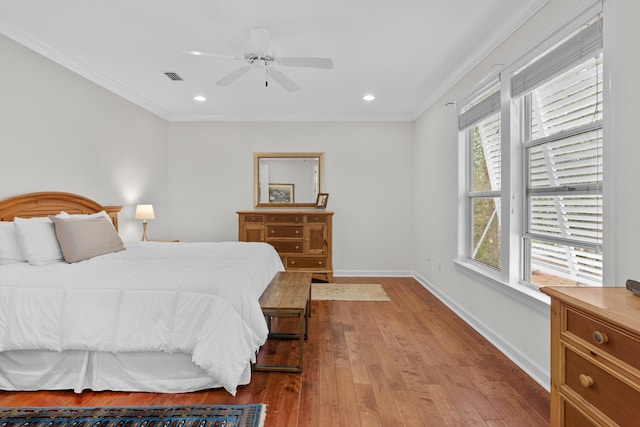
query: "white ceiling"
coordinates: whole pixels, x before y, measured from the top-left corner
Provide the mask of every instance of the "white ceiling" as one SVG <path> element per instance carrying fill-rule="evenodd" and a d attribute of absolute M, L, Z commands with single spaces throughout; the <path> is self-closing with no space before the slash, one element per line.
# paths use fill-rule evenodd
<path fill-rule="evenodd" d="M 1 0 L 0 5 L 0 32 L 93 81 L 168 120 L 413 120 L 547 0 L 173 0 Z M 216 86 L 215 82 L 245 63 L 237 60 L 185 55 L 184 50 L 197 50 L 233 56 L 241 55 L 249 50 L 249 29 L 265 28 L 271 35 L 271 46 L 276 56 L 333 58 L 333 70 L 277 67 L 302 88 L 290 94 L 273 82 L 266 88 L 264 70 L 254 69 L 229 86 Z M 181 82 L 172 81 L 163 72 L 176 72 L 185 80 Z M 364 102 L 361 97 L 369 92 L 377 97 L 374 102 Z M 192 98 L 198 94 L 206 96 L 207 102 L 197 103 Z"/>

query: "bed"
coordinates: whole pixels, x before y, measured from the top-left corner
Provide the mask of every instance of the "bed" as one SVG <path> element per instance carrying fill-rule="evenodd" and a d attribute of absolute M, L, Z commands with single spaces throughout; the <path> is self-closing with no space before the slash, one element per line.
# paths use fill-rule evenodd
<path fill-rule="evenodd" d="M 140 391 L 174 393 L 222 387 L 235 396 L 238 386 L 249 383 L 256 352 L 267 338 L 268 330 L 259 305 L 259 297 L 275 274 L 285 269 L 276 251 L 269 244 L 240 242 L 198 243 L 122 242 L 117 234 L 119 206 L 103 206 L 85 197 L 68 193 L 45 192 L 23 195 L 0 201 L 0 371 L 0 390 L 95 390 Z M 63 257 L 44 261 L 36 248 L 45 247 L 42 228 L 53 231 Z M 105 234 L 115 246 L 96 255 L 83 245 L 95 246 Z M 22 258 L 15 254 L 14 232 Z"/>

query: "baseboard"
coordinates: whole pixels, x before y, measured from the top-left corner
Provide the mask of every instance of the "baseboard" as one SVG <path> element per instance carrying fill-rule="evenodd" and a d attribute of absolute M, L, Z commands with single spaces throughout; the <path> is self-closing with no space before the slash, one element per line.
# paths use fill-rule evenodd
<path fill-rule="evenodd" d="M 405 271 L 383 270 L 378 271 L 372 270 L 334 270 L 334 276 L 339 277 L 415 277 L 415 272 L 411 271 Z"/>

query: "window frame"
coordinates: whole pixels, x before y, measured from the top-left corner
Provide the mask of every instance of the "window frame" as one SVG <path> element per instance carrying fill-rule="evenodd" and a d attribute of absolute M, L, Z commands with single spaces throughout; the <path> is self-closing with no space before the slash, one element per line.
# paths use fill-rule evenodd
<path fill-rule="evenodd" d="M 470 211 L 466 191 L 469 187 L 469 155 L 466 140 L 466 131 L 461 132 L 456 125 L 458 144 L 459 208 L 457 257 L 453 261 L 457 269 L 534 307 L 541 308 L 532 301 L 548 303 L 548 299 L 541 295 L 538 286 L 522 280 L 525 272 L 524 233 L 527 224 L 523 215 L 527 214 L 526 191 L 526 181 L 523 173 L 526 153 L 521 143 L 524 131 L 521 126 L 518 116 L 520 108 L 518 99 L 512 99 L 510 83 L 512 76 L 526 64 L 546 52 L 596 16 L 603 16 L 603 101 L 606 105 L 602 119 L 602 132 L 605 141 L 611 141 L 613 131 L 606 125 L 611 119 L 612 112 L 608 100 L 612 96 L 611 73 L 615 59 L 610 56 L 606 47 L 614 45 L 610 19 L 613 14 L 610 2 L 592 4 L 581 12 L 568 19 L 545 37 L 544 41 L 528 49 L 526 53 L 506 66 L 496 70 L 483 81 L 489 81 L 498 77 L 500 81 L 502 124 L 502 184 L 501 271 L 496 271 L 469 258 L 469 242 L 472 237 L 468 215 Z M 612 172 L 608 166 L 613 158 L 612 148 L 610 143 L 604 150 L 604 170 L 602 194 L 606 195 L 603 210 L 603 240 L 602 251 L 606 259 L 613 259 L 613 244 L 606 236 L 613 232 L 614 227 L 608 218 L 612 217 L 613 198 L 607 190 L 613 189 Z M 613 269 L 603 264 L 603 284 L 612 283 Z M 479 93 L 478 85 L 459 104 L 465 105 Z"/>
<path fill-rule="evenodd" d="M 502 201 L 503 194 L 502 189 L 502 178 L 500 190 L 493 190 L 473 191 L 473 173 L 467 172 L 473 172 L 474 150 L 474 137 L 473 133 L 476 125 L 493 116 L 501 111 L 501 90 L 499 77 L 494 77 L 484 84 L 471 95 L 468 100 L 458 112 L 458 119 L 459 135 L 461 148 L 464 152 L 464 182 L 462 194 L 464 209 L 464 228 L 469 231 L 464 234 L 464 247 L 460 251 L 462 256 L 468 258 L 472 263 L 477 263 L 480 268 L 484 268 L 490 271 L 500 272 L 503 262 L 501 245 L 499 267 L 497 268 L 473 259 L 473 203 L 475 199 L 498 198 Z M 501 152 L 504 146 L 502 119 L 502 114 L 500 114 L 500 138 Z M 502 222 L 502 210 L 503 202 L 500 203 L 499 221 Z M 471 113 L 473 117 L 469 119 L 463 119 L 464 113 Z M 474 114 L 474 106 L 481 111 Z M 496 108 L 496 94 L 499 101 Z M 479 98 L 482 101 L 476 102 Z M 483 95 L 489 93 L 484 97 Z"/>

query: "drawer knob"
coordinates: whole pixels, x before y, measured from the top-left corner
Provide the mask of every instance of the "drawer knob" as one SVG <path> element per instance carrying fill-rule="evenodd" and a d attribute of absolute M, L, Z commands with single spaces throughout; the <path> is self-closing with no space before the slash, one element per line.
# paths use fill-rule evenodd
<path fill-rule="evenodd" d="M 275 234 L 275 230 L 271 230 L 271 234 Z"/>
<path fill-rule="evenodd" d="M 290 261 L 290 265 L 294 265 L 295 263 L 295 261 Z"/>
<path fill-rule="evenodd" d="M 322 261 L 318 261 L 318 265 L 322 265 L 324 263 Z"/>
<path fill-rule="evenodd" d="M 296 229 L 295 234 L 299 234 L 300 232 L 301 231 L 297 230 Z"/>
<path fill-rule="evenodd" d="M 589 376 L 584 374 L 580 374 L 579 379 L 581 385 L 586 388 L 592 387 L 594 383 L 593 379 Z"/>
<path fill-rule="evenodd" d="M 296 245 L 295 248 L 296 250 L 300 249 L 299 245 Z"/>
<path fill-rule="evenodd" d="M 270 220 L 271 222 L 275 222 L 275 217 L 271 217 Z"/>
<path fill-rule="evenodd" d="M 605 333 L 598 331 L 594 331 L 593 334 L 593 338 L 596 344 L 602 345 L 608 342 L 608 337 Z"/>

